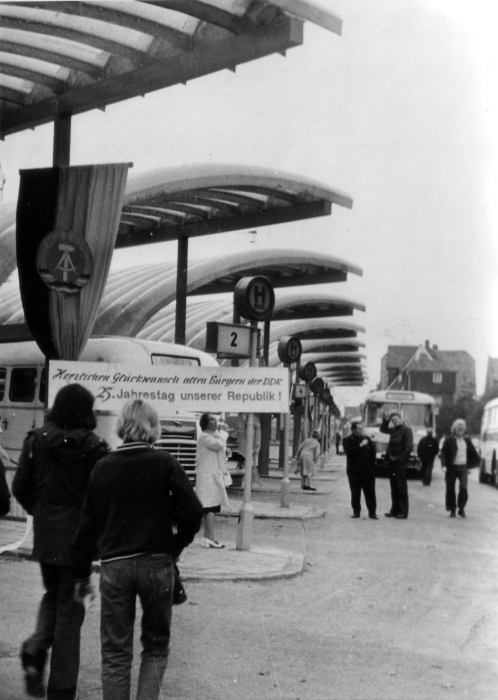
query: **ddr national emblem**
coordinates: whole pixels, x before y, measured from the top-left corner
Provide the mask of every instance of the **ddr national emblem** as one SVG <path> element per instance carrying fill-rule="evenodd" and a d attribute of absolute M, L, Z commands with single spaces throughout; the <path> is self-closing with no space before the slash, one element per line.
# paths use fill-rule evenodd
<path fill-rule="evenodd" d="M 85 240 L 69 230 L 56 229 L 47 235 L 42 241 L 38 249 L 36 263 L 38 272 L 42 279 L 49 288 L 68 294 L 75 294 L 83 288 L 92 276 L 93 266 L 92 254 Z"/>

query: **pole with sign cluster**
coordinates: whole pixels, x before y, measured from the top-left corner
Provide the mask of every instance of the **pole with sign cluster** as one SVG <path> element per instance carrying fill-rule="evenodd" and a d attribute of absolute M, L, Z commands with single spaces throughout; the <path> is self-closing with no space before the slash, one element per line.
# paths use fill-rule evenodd
<path fill-rule="evenodd" d="M 257 351 L 258 321 L 264 321 L 270 318 L 275 304 L 275 296 L 272 284 L 265 276 L 243 278 L 237 283 L 234 293 L 234 308 L 241 316 L 251 321 L 250 367 L 257 367 Z M 250 550 L 252 542 L 252 526 L 254 515 L 254 508 L 251 501 L 254 431 L 254 413 L 249 413 L 247 424 L 244 485 L 243 500 L 239 513 L 236 548 L 238 550 Z"/>
<path fill-rule="evenodd" d="M 302 352 L 302 346 L 299 338 L 291 336 L 283 336 L 280 340 L 278 346 L 278 354 L 280 361 L 289 369 L 289 384 L 292 388 L 292 372 L 291 367 L 292 363 L 298 362 Z M 281 507 L 288 508 L 289 504 L 290 478 L 289 480 L 289 444 L 290 422 L 290 412 L 284 413 L 283 450 L 283 466 L 284 474 L 281 486 L 281 499 L 280 503 Z"/>

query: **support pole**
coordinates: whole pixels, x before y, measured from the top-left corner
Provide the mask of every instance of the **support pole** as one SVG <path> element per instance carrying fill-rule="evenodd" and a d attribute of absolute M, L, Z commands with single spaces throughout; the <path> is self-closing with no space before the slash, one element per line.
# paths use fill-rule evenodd
<path fill-rule="evenodd" d="M 71 113 L 68 112 L 55 115 L 54 124 L 53 157 L 53 167 L 60 167 L 69 166 L 70 162 L 71 123 Z"/>
<path fill-rule="evenodd" d="M 186 345 L 186 306 L 188 273 L 188 237 L 178 237 L 177 273 L 176 288 L 176 305 L 175 328 L 175 344 Z"/>
<path fill-rule="evenodd" d="M 237 533 L 236 549 L 240 551 L 246 551 L 251 548 L 252 540 L 252 527 L 254 515 L 254 508 L 251 502 L 252 474 L 253 466 L 254 424 L 254 413 L 248 413 L 246 441 L 245 468 L 243 500 L 239 513 L 239 519 Z M 257 321 L 252 320 L 251 325 L 250 367 L 255 367 L 257 363 L 257 348 L 258 326 Z"/>
<path fill-rule="evenodd" d="M 290 414 L 288 411 L 284 416 L 283 445 L 283 468 L 284 472 L 281 487 L 281 493 L 280 506 L 283 508 L 289 508 L 289 495 L 290 489 L 289 466 L 289 446 L 290 424 Z M 289 371 L 289 385 L 292 389 L 292 372 L 290 366 L 288 365 Z"/>

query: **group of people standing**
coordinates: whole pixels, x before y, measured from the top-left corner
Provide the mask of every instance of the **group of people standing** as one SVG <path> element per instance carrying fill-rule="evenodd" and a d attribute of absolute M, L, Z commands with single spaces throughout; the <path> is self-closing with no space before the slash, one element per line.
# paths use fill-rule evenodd
<path fill-rule="evenodd" d="M 452 435 L 444 440 L 440 455 L 442 467 L 445 471 L 446 494 L 445 499 L 446 509 L 452 517 L 466 517 L 465 508 L 468 498 L 468 469 L 479 465 L 479 456 L 470 438 L 466 436 L 466 425 L 464 420 L 458 419 L 452 424 Z M 351 434 L 343 439 L 343 448 L 347 458 L 347 472 L 351 493 L 352 518 L 359 518 L 361 513 L 361 493 L 363 493 L 370 519 L 377 519 L 376 508 L 375 476 L 376 448 L 370 437 L 363 435 L 363 423 L 359 420 L 351 422 Z M 384 517 L 399 519 L 408 519 L 409 503 L 407 479 L 408 462 L 413 448 L 413 432 L 404 422 L 398 411 L 383 415 L 380 432 L 390 435 L 385 456 L 389 471 L 391 495 L 391 507 Z M 435 458 L 439 452 L 439 446 L 430 428 L 426 436 L 422 438 L 417 448 L 418 455 L 421 460 L 422 483 L 427 486 L 431 484 L 432 472 Z M 456 496 L 456 480 L 459 480 L 459 492 Z"/>
<path fill-rule="evenodd" d="M 216 483 L 217 477 L 199 476 L 199 495 L 207 501 L 201 502 L 182 467 L 168 452 L 152 449 L 161 432 L 159 416 L 151 405 L 139 399 L 132 400 L 123 407 L 117 423 L 117 433 L 123 443 L 112 452 L 107 443 L 95 434 L 94 396 L 80 384 L 69 384 L 58 392 L 45 424 L 29 433 L 25 440 L 12 486 L 13 494 L 26 511 L 33 516 L 34 537 L 33 556 L 39 562 L 45 591 L 40 604 L 34 632 L 22 643 L 21 656 L 26 690 L 29 695 L 54 700 L 75 700 L 80 662 L 80 635 L 87 605 L 95 596 L 91 580 L 92 561 L 100 559 L 101 635 L 102 683 L 103 700 L 129 700 L 137 596 L 142 606 L 141 635 L 142 652 L 136 700 L 157 700 L 168 660 L 172 605 L 184 601 L 176 563 L 183 549 L 191 543 L 205 518 L 205 535 L 215 542 L 210 520 L 224 494 L 224 486 L 208 499 L 206 481 Z M 203 421 L 205 438 L 199 442 L 214 453 L 219 451 L 211 434 L 216 425 L 210 414 Z M 45 669 L 48 664 L 50 673 L 45 680 Z"/>

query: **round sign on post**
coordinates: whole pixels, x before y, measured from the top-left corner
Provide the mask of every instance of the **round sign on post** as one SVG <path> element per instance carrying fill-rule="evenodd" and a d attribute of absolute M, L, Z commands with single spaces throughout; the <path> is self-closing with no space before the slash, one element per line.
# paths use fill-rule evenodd
<path fill-rule="evenodd" d="M 298 361 L 302 352 L 302 347 L 300 339 L 294 336 L 283 336 L 278 343 L 278 354 L 280 361 L 284 364 L 291 364 Z"/>
<path fill-rule="evenodd" d="M 275 303 L 275 296 L 272 284 L 266 277 L 260 276 L 242 278 L 237 284 L 234 291 L 234 305 L 237 312 L 244 318 L 255 321 L 263 321 L 269 319 L 273 311 Z"/>
<path fill-rule="evenodd" d="M 317 377 L 312 381 L 311 386 L 311 390 L 316 394 L 320 393 L 325 388 L 325 384 L 322 378 L 321 377 Z"/>
<path fill-rule="evenodd" d="M 306 382 L 311 382 L 315 378 L 317 374 L 317 370 L 316 365 L 312 362 L 307 362 L 306 364 L 302 365 L 298 368 L 298 375 L 300 379 Z"/>

